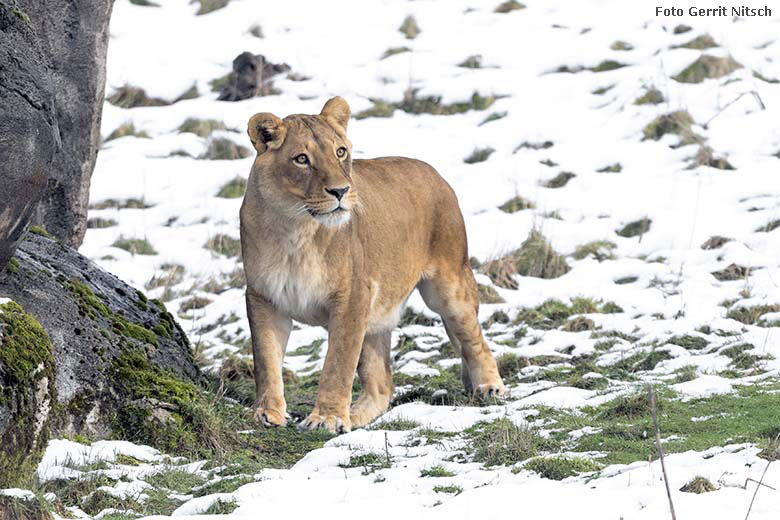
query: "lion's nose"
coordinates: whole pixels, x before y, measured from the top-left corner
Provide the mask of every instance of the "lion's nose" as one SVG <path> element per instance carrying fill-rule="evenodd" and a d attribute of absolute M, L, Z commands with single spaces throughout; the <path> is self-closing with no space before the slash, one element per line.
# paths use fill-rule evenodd
<path fill-rule="evenodd" d="M 349 186 L 341 188 L 325 188 L 326 192 L 332 195 L 340 201 L 344 195 L 348 192 L 349 188 Z"/>

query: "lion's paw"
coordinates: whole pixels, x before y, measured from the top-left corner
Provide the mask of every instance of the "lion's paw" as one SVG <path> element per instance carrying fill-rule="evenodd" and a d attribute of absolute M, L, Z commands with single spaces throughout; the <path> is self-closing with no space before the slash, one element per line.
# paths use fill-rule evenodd
<path fill-rule="evenodd" d="M 269 408 L 258 407 L 255 411 L 254 416 L 255 420 L 259 422 L 264 426 L 285 426 L 287 421 L 288 414 Z"/>
<path fill-rule="evenodd" d="M 313 412 L 299 424 L 299 428 L 302 429 L 314 430 L 320 428 L 324 429 L 332 433 L 340 434 L 351 431 L 350 419 L 344 419 L 335 415 L 322 415 Z"/>
<path fill-rule="evenodd" d="M 475 387 L 474 391 L 474 395 L 478 397 L 491 398 L 499 398 L 504 396 L 506 392 L 506 388 L 503 383 L 499 381 L 500 382 L 494 383 L 490 383 L 480 384 Z"/>

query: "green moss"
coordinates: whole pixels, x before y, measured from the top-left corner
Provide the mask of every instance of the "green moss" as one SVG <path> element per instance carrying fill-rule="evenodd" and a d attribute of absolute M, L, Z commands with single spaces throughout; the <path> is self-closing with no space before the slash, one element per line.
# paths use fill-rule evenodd
<path fill-rule="evenodd" d="M 220 188 L 216 196 L 222 198 L 238 198 L 243 197 L 247 187 L 247 180 L 239 176 L 237 176 L 229 181 Z"/>
<path fill-rule="evenodd" d="M 109 319 L 112 324 L 112 328 L 115 333 L 135 339 L 144 343 L 148 343 L 156 346 L 158 343 L 157 335 L 151 330 L 141 325 L 132 322 L 120 315 L 110 310 L 106 305 L 92 290 L 88 285 L 78 279 L 74 278 L 65 283 L 65 287 L 75 294 L 78 299 L 77 303 L 80 309 L 85 315 L 95 319 L 99 316 Z"/>
<path fill-rule="evenodd" d="M 541 457 L 535 458 L 527 462 L 523 467 L 537 473 L 544 478 L 554 480 L 561 480 L 582 473 L 588 473 L 597 471 L 603 467 L 601 465 L 588 459 L 577 457 L 556 456 L 552 457 Z"/>
<path fill-rule="evenodd" d="M 27 313 L 15 301 L 0 305 L 0 375 L 0 399 L 10 411 L 0 439 L 0 488 L 23 486 L 31 479 L 48 440 L 49 432 L 49 417 L 44 414 L 42 418 L 36 417 L 44 406 L 39 397 L 42 383 L 53 403 L 56 397 L 55 382 L 55 367 L 50 340 L 46 332 L 35 317 Z"/>
<path fill-rule="evenodd" d="M 18 273 L 19 267 L 19 262 L 17 258 L 13 257 L 12 257 L 7 265 L 7 271 L 11 273 L 11 274 L 15 274 Z"/>
<path fill-rule="evenodd" d="M 55 239 L 54 238 L 48 231 L 43 228 L 39 226 L 31 226 L 28 228 L 28 232 L 51 239 Z"/>

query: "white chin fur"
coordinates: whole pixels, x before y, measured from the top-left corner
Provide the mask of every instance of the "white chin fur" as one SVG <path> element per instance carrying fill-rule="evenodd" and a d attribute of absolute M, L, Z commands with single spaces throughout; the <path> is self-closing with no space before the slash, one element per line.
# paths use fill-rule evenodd
<path fill-rule="evenodd" d="M 331 228 L 337 228 L 342 226 L 350 220 L 351 215 L 351 211 L 339 211 L 315 216 L 315 219 L 323 226 Z"/>

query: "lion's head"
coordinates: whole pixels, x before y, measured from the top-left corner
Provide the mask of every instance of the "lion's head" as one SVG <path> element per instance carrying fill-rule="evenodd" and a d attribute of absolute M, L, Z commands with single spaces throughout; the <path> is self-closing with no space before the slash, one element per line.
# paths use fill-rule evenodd
<path fill-rule="evenodd" d="M 270 195 L 264 199 L 279 211 L 295 218 L 313 218 L 327 226 L 338 226 L 347 222 L 358 201 L 352 178 L 352 146 L 346 135 L 346 129 L 351 109 L 342 97 L 334 97 L 327 102 L 319 115 L 294 114 L 281 119 L 270 113 L 258 113 L 250 118 L 247 130 L 251 141 L 258 153 L 255 163 L 255 181 L 263 194 Z"/>

